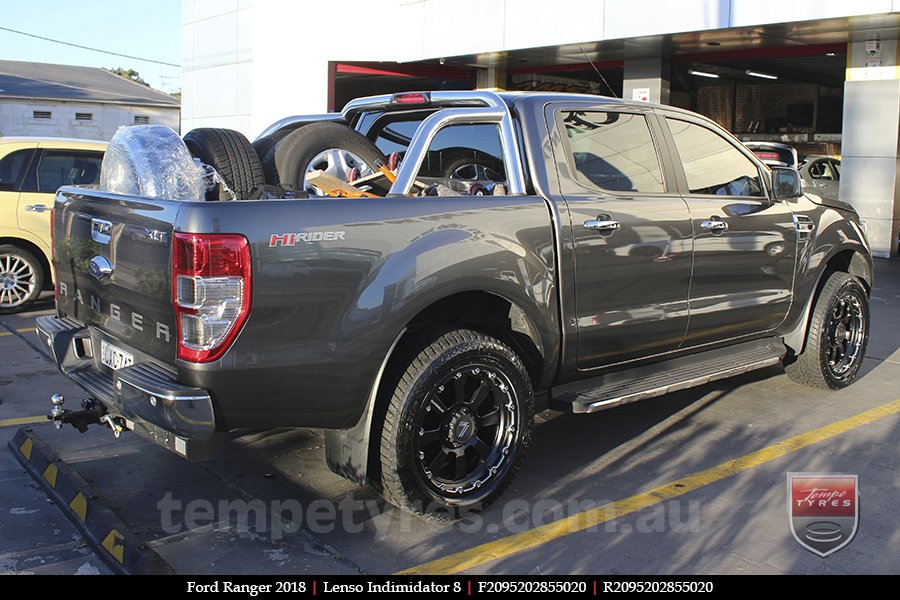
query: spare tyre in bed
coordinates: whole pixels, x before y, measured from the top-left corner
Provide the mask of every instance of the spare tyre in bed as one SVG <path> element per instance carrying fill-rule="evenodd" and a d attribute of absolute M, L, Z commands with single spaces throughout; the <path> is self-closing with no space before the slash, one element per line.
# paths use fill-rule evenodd
<path fill-rule="evenodd" d="M 252 145 L 261 161 L 266 157 L 269 152 L 275 145 L 279 141 L 297 129 L 296 127 L 291 129 L 285 129 L 277 131 L 263 138 L 259 138 L 252 142 Z"/>
<path fill-rule="evenodd" d="M 237 199 L 248 199 L 254 189 L 265 184 L 262 165 L 256 152 L 247 138 L 238 131 L 220 128 L 197 128 L 184 135 L 184 141 L 191 154 L 216 170 Z M 207 192 L 207 199 L 212 200 L 231 199 L 217 184 L 214 189 Z"/>
<path fill-rule="evenodd" d="M 102 162 L 99 189 L 115 193 L 157 199 L 199 201 L 205 199 L 206 185 L 203 171 L 196 163 L 179 135 L 170 128 L 159 125 L 121 126 L 110 141 Z"/>
<path fill-rule="evenodd" d="M 312 194 L 321 194 L 315 188 L 306 184 L 306 174 L 314 170 L 321 170 L 346 182 L 353 167 L 359 169 L 359 176 L 364 177 L 373 173 L 379 164 L 385 164 L 387 159 L 370 140 L 347 126 L 332 122 L 321 122 L 306 125 L 295 130 L 280 140 L 272 147 L 263 161 L 267 182 L 274 185 L 280 184 L 298 191 L 306 191 Z"/>

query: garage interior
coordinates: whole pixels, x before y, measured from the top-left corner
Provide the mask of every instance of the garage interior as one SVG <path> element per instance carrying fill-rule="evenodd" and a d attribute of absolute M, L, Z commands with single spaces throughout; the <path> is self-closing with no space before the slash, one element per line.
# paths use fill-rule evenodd
<path fill-rule="evenodd" d="M 663 65 L 669 84 L 669 104 L 706 115 L 725 127 L 744 141 L 766 141 L 792 144 L 801 156 L 807 154 L 840 155 L 844 81 L 847 59 L 847 43 L 834 43 L 787 47 L 775 47 L 701 52 L 672 55 Z M 334 81 L 333 110 L 338 110 L 353 97 L 413 90 L 473 90 L 477 84 L 477 68 L 468 65 L 351 63 L 333 63 Z M 512 90 L 573 92 L 623 97 L 625 60 L 619 59 L 559 65 L 545 64 L 507 68 L 504 84 L 491 87 Z M 537 58 L 524 57 L 516 62 L 536 62 Z"/>
<path fill-rule="evenodd" d="M 841 159 L 840 199 L 851 203 L 866 221 L 875 256 L 897 256 L 900 230 L 900 205 L 897 182 L 900 133 L 900 83 L 897 36 L 900 14 L 887 14 L 726 29 L 493 52 L 406 63 L 330 63 L 329 108 L 338 111 L 351 97 L 414 90 L 491 89 L 577 92 L 646 100 L 681 107 L 709 116 L 745 142 L 762 141 L 793 145 L 801 159 L 806 155 L 830 155 Z"/>

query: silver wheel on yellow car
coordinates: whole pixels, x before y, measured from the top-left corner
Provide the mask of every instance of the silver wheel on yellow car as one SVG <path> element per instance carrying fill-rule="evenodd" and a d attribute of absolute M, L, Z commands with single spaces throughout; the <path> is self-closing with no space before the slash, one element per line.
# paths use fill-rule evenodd
<path fill-rule="evenodd" d="M 40 263 L 32 254 L 15 246 L 3 245 L 0 249 L 0 312 L 15 312 L 25 309 L 37 299 L 43 287 L 43 271 Z"/>

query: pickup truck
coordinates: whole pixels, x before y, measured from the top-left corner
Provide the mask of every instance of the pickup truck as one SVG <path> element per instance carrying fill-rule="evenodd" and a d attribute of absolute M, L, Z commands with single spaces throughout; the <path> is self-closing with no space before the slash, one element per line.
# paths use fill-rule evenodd
<path fill-rule="evenodd" d="M 60 189 L 53 213 L 58 315 L 37 319 L 38 334 L 64 374 L 89 392 L 83 411 L 68 410 L 56 396 L 50 418 L 80 427 L 102 420 L 117 432 L 130 429 L 190 460 L 206 458 L 230 431 L 252 428 L 317 428 L 325 430 L 329 468 L 358 483 L 371 482 L 393 505 L 434 518 L 452 518 L 497 498 L 521 466 L 532 434 L 535 405 L 587 414 L 781 363 L 794 381 L 826 389 L 844 388 L 858 376 L 867 342 L 873 265 L 863 223 L 850 205 L 802 194 L 796 169 L 769 168 L 730 134 L 709 119 L 678 108 L 588 95 L 472 91 L 399 94 L 353 100 L 339 115 L 285 119 L 252 146 L 259 155 L 322 121 L 372 141 L 382 153 L 398 153 L 386 192 L 365 197 L 302 196 L 220 201 L 149 198 L 75 187 Z M 360 156 L 319 153 L 319 161 L 347 166 Z"/>

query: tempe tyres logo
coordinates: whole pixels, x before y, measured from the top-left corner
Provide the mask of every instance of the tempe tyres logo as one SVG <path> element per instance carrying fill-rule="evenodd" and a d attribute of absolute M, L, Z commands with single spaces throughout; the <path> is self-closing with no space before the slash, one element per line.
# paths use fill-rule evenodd
<path fill-rule="evenodd" d="M 823 557 L 830 555 L 848 544 L 856 533 L 858 521 L 858 486 L 857 475 L 845 475 L 818 473 L 788 473 L 788 511 L 793 537 L 805 548 Z"/>

